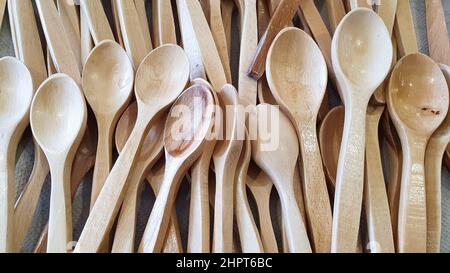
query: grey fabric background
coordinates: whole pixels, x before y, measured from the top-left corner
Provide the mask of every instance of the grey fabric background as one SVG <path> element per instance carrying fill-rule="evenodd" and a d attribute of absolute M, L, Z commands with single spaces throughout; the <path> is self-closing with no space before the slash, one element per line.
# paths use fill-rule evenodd
<path fill-rule="evenodd" d="M 35 214 L 32 225 L 23 247 L 22 252 L 32 252 L 42 230 L 47 222 L 48 218 L 49 195 L 50 189 L 50 179 L 48 177 L 43 189 L 38 207 Z M 18 155 L 18 161 L 16 169 L 17 191 L 17 195 L 21 192 L 32 170 L 34 154 L 30 130 L 25 133 L 20 150 L 24 151 Z M 91 183 L 91 175 L 88 176 L 80 188 L 76 196 L 73 206 L 74 239 L 76 240 L 80 234 L 89 210 L 89 206 Z M 442 191 L 443 201 L 442 252 L 450 253 L 450 174 L 447 168 L 443 167 Z M 418 37 L 420 51 L 424 53 L 428 53 L 428 46 L 426 34 L 425 3 L 426 0 L 411 0 L 416 29 Z M 141 236 L 154 201 L 154 196 L 147 184 L 143 191 L 138 215 L 139 219 L 136 229 L 137 231 L 137 240 Z M 182 231 L 183 242 L 187 242 L 187 220 L 189 204 L 188 197 L 188 185 L 183 183 L 180 196 L 177 201 L 177 210 Z M 12 43 L 7 13 L 5 17 L 0 34 L 0 57 L 7 56 L 14 56 L 14 52 Z M 450 0 L 443 0 L 447 21 L 447 26 L 450 27 Z M 319 7 L 323 7 L 323 1 L 316 0 Z M 237 53 L 234 46 L 234 56 Z"/>

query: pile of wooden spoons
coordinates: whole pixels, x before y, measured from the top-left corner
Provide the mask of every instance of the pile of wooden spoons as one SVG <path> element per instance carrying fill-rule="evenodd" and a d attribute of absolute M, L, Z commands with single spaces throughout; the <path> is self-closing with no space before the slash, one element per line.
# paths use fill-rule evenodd
<path fill-rule="evenodd" d="M 449 91 L 450 72 L 449 65 L 450 48 L 440 1 L 427 2 L 430 57 L 418 52 L 409 1 L 398 0 L 372 7 L 365 1 L 326 0 L 329 19 L 323 19 L 313 0 L 207 0 L 147 1 L 111 0 L 111 12 L 98 0 L 80 1 L 80 6 L 62 1 L 36 0 L 37 18 L 32 5 L 18 0 L 8 0 L 8 9 L 16 57 L 0 58 L 0 252 L 20 252 L 31 224 L 47 172 L 51 173 L 50 216 L 35 251 L 53 253 L 153 253 L 208 252 L 371 253 L 439 252 L 441 235 L 441 163 L 450 138 Z M 35 163 L 29 182 L 15 202 L 15 162 L 18 145 L 28 124 L 31 128 L 35 147 Z M 73 237 L 72 208 L 73 199 L 83 178 L 93 169 L 91 196 L 85 200 L 90 211 L 79 239 Z M 157 198 L 147 219 L 140 219 L 140 197 L 149 195 L 144 189 L 146 179 Z M 189 215 L 180 215 L 175 206 L 179 197 L 190 200 Z M 342 102 L 332 109 L 328 99 L 333 96 Z M 233 12 L 239 12 L 239 27 L 233 24 Z M 5 2 L 0 0 L 0 24 L 3 17 Z M 41 47 L 40 32 L 44 33 L 46 48 Z M 144 223 L 143 235 L 137 230 L 138 223 Z M 389 158 L 389 164 L 382 164 L 384 152 Z M 190 192 L 180 189 L 188 180 Z M 147 11 L 152 13 L 153 23 L 148 22 Z M 231 48 L 236 44 L 240 45 L 238 52 Z M 186 229 L 188 238 L 180 236 Z M 182 34 L 178 42 L 177 29 Z"/>

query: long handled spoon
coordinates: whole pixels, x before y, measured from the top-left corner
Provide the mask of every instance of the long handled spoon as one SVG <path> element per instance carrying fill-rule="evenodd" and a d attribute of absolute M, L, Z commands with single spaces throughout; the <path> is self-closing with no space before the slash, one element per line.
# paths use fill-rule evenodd
<path fill-rule="evenodd" d="M 400 196 L 400 201 L 398 227 L 398 251 L 402 253 L 409 252 L 425 253 L 427 249 L 426 185 L 424 164 L 426 147 L 431 136 L 444 120 L 447 114 L 449 105 L 449 95 L 447 83 L 439 67 L 428 57 L 419 53 L 406 56 L 399 61 L 392 74 L 389 86 L 388 103 L 389 111 L 401 139 L 403 150 L 403 171 Z"/>
<path fill-rule="evenodd" d="M 69 251 L 68 245 L 72 240 L 72 221 L 70 191 L 70 181 L 71 168 L 75 154 L 80 143 L 86 127 L 87 117 L 87 111 L 84 97 L 75 81 L 63 74 L 55 74 L 43 83 L 39 89 L 33 101 L 31 109 L 31 125 L 35 138 L 46 155 L 50 168 L 52 181 L 50 205 L 49 232 L 47 248 L 47 252 L 52 253 L 64 253 Z"/>
<path fill-rule="evenodd" d="M 294 28 L 286 28 L 276 37 L 268 55 L 266 72 L 270 88 L 277 102 L 295 125 L 299 139 L 302 155 L 306 210 L 311 230 L 313 249 L 317 252 L 330 252 L 332 223 L 331 205 L 329 199 L 316 131 L 317 116 L 326 90 L 327 82 L 327 71 L 325 61 L 319 49 L 312 39 L 300 29 Z"/>
<path fill-rule="evenodd" d="M 144 41 L 146 46 L 149 50 L 153 49 L 153 45 L 150 32 L 148 21 L 146 6 L 146 0 L 134 0 L 136 8 L 137 13 L 139 17 L 140 26 L 141 28 L 142 34 L 144 37 Z"/>
<path fill-rule="evenodd" d="M 73 2 L 71 3 L 65 0 L 56 0 L 59 16 L 60 18 L 73 53 L 75 57 L 80 70 L 81 72 L 82 68 L 81 55 L 80 24 L 78 15 L 77 6 Z"/>
<path fill-rule="evenodd" d="M 427 253 L 440 253 L 442 214 L 441 201 L 442 201 L 441 184 L 442 160 L 450 140 L 450 115 L 447 115 L 446 119 L 436 132 L 433 135 L 430 140 L 427 148 L 425 164 L 426 184 L 426 194 L 427 202 L 426 206 L 427 210 Z M 441 68 L 446 78 L 448 86 L 450 86 L 450 67 L 441 64 Z"/>
<path fill-rule="evenodd" d="M 102 42 L 96 46 L 89 56 L 87 60 L 83 71 L 82 84 L 85 96 L 95 115 L 97 121 L 98 135 L 97 154 L 92 185 L 91 204 L 92 208 L 101 190 L 110 171 L 112 163 L 112 142 L 114 130 L 120 117 L 131 98 L 134 80 L 134 75 L 133 66 L 125 51 L 114 41 L 107 40 Z"/>
<path fill-rule="evenodd" d="M 429 0 L 425 1 L 426 5 L 427 30 L 429 47 L 429 51 L 431 58 L 437 62 L 450 66 L 450 45 L 449 36 L 447 28 L 444 10 L 442 3 L 442 1 L 436 0 Z"/>
<path fill-rule="evenodd" d="M 94 40 L 95 44 L 99 44 L 102 40 L 114 40 L 114 37 L 103 7 L 101 0 L 81 0 L 80 3 L 82 11 L 86 16 L 91 33 Z"/>
<path fill-rule="evenodd" d="M 0 58 L 0 153 L 0 222 L 0 253 L 10 252 L 14 251 L 14 207 L 16 187 L 15 182 L 15 163 L 17 146 L 24 131 L 28 124 L 28 115 L 33 94 L 33 85 L 31 76 L 26 66 L 16 59 L 9 57 Z"/>
<path fill-rule="evenodd" d="M 0 29 L 1 29 L 3 21 L 3 16 L 4 18 L 5 11 L 7 0 L 0 0 Z"/>
<path fill-rule="evenodd" d="M 232 31 L 232 27 L 233 13 L 235 9 L 235 4 L 233 0 L 224 0 L 226 1 L 221 1 L 221 9 L 222 17 L 224 28 L 227 44 L 228 53 L 228 57 L 231 58 L 231 47 Z"/>
<path fill-rule="evenodd" d="M 326 0 L 325 2 L 327 9 L 329 21 L 331 26 L 332 32 L 333 33 L 345 15 L 346 13 L 344 4 L 342 0 Z"/>
<path fill-rule="evenodd" d="M 243 121 L 240 115 L 238 104 L 238 96 L 235 88 L 230 85 L 226 85 L 218 94 L 224 114 L 224 139 L 217 144 L 213 156 L 216 178 L 216 185 L 213 238 L 213 252 L 218 253 L 231 253 L 233 241 L 233 226 L 234 212 L 233 208 L 234 198 L 234 192 L 235 175 L 242 149 L 243 141 L 239 139 L 238 130 L 242 128 Z"/>
<path fill-rule="evenodd" d="M 360 220 L 360 215 L 362 204 L 364 177 L 365 125 L 365 119 L 368 103 L 375 90 L 385 79 L 391 67 L 393 52 L 391 38 L 385 24 L 374 11 L 362 8 L 354 10 L 345 16 L 335 33 L 332 48 L 332 56 L 334 69 L 338 81 L 339 91 L 346 107 L 345 122 L 337 174 L 335 203 L 334 208 L 332 245 L 332 252 L 352 252 L 356 250 Z"/>
<path fill-rule="evenodd" d="M 256 118 L 258 127 L 258 135 L 257 140 L 252 141 L 252 150 L 253 158 L 260 168 L 266 172 L 271 178 L 280 196 L 282 207 L 284 220 L 289 246 L 289 251 L 295 253 L 307 253 L 311 252 L 311 248 L 307 234 L 306 227 L 299 209 L 294 192 L 293 178 L 299 154 L 299 146 L 296 132 L 294 127 L 286 116 L 279 111 L 275 106 L 265 105 L 258 105 L 256 111 Z"/>
<path fill-rule="evenodd" d="M 169 43 L 173 44 L 177 44 L 176 33 L 171 1 L 161 0 L 152 1 L 153 21 L 153 31 L 154 43 L 155 47 L 165 44 Z"/>
<path fill-rule="evenodd" d="M 134 252 L 135 230 L 137 209 L 139 190 L 146 173 L 157 161 L 162 154 L 163 144 L 164 119 L 159 119 L 152 127 L 146 138 L 137 160 L 134 172 L 129 175 L 129 183 L 121 209 L 115 233 L 114 241 L 112 249 L 112 253 L 130 253 Z M 121 152 L 128 138 L 132 131 L 136 121 L 137 113 L 137 106 L 134 102 L 124 113 L 118 123 L 116 131 L 116 146 L 119 152 Z"/>
<path fill-rule="evenodd" d="M 136 156 L 140 150 L 144 138 L 150 128 L 150 122 L 159 113 L 164 110 L 175 101 L 186 85 L 189 73 L 189 64 L 185 53 L 180 47 L 173 45 L 164 45 L 150 53 L 142 63 L 136 75 L 135 88 L 136 97 L 138 104 L 138 116 L 135 127 L 128 141 L 108 177 L 94 207 L 91 212 L 76 248 L 74 252 L 97 252 L 103 240 L 105 235 L 109 233 L 122 202 L 128 176 L 132 170 Z"/>
<path fill-rule="evenodd" d="M 210 90 L 205 85 L 194 85 L 183 93 L 175 103 L 166 122 L 164 137 L 166 163 L 166 167 L 163 181 L 156 201 L 146 227 L 141 244 L 139 248 L 139 252 L 159 252 L 162 246 L 163 242 L 169 222 L 171 212 L 180 185 L 181 179 L 185 173 L 198 158 L 202 152 L 207 135 L 211 132 L 214 118 L 214 98 Z M 193 109 L 196 113 L 191 113 Z"/>
<path fill-rule="evenodd" d="M 399 52 L 401 57 L 414 53 L 419 52 L 418 48 L 417 37 L 414 24 L 413 18 L 412 11 L 409 0 L 398 0 L 396 17 L 394 30 L 398 43 Z"/>

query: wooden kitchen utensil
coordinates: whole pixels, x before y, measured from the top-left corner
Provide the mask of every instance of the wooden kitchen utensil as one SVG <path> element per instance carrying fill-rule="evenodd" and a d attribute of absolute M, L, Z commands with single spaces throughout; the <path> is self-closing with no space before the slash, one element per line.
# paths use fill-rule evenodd
<path fill-rule="evenodd" d="M 402 253 L 418 252 L 422 253 L 426 252 L 427 246 L 426 185 L 424 164 L 426 147 L 431 136 L 444 120 L 447 114 L 449 105 L 449 95 L 447 83 L 439 67 L 428 57 L 419 53 L 408 55 L 399 61 L 392 74 L 389 86 L 388 103 L 389 111 L 401 139 L 403 150 L 403 173 L 401 186 L 398 228 L 398 251 Z"/>
<path fill-rule="evenodd" d="M 62 74 L 55 74 L 43 83 L 37 92 L 31 107 L 31 127 L 36 140 L 46 155 L 50 168 L 52 180 L 50 203 L 49 232 L 47 247 L 47 252 L 52 253 L 64 253 L 70 251 L 69 244 L 72 240 L 72 220 L 70 190 L 70 182 L 71 168 L 74 157 L 85 131 L 87 119 L 87 109 L 83 95 L 76 82 L 66 75 Z"/>
<path fill-rule="evenodd" d="M 450 140 L 450 115 L 447 116 L 443 123 L 431 138 L 427 147 L 425 162 L 426 199 L 427 199 L 426 207 L 427 217 L 427 253 L 439 253 L 441 249 L 441 235 L 442 215 L 441 200 L 442 202 L 441 184 L 442 160 Z M 446 77 L 447 85 L 450 86 L 450 67 L 441 64 L 441 69 Z"/>
<path fill-rule="evenodd" d="M 104 40 L 115 40 L 110 26 L 103 7 L 101 0 L 81 0 L 80 3 L 82 11 L 86 16 L 91 33 L 95 44 L 98 44 Z"/>
<path fill-rule="evenodd" d="M 243 145 L 242 137 L 238 138 L 245 123 L 245 116 L 241 116 L 242 112 L 239 111 L 239 103 L 238 95 L 235 88 L 230 85 L 225 85 L 218 94 L 224 118 L 224 133 L 223 140 L 217 143 L 213 156 L 214 166 L 216 175 L 214 216 L 213 239 L 213 247 L 212 251 L 215 253 L 231 253 L 233 241 L 233 226 L 234 212 L 233 208 L 235 188 L 235 177 L 236 171 Z"/>
<path fill-rule="evenodd" d="M 11 57 L 5 57 L 0 59 L 0 133 L 0 194 L 0 253 L 14 252 L 14 207 L 16 190 L 15 175 L 15 170 L 16 150 L 22 135 L 29 122 L 29 111 L 33 95 L 33 84 L 31 75 L 26 66 L 16 59 Z"/>
<path fill-rule="evenodd" d="M 417 40 L 410 2 L 409 0 L 398 0 L 396 17 L 394 29 L 398 44 L 399 52 L 401 57 L 414 53 L 418 52 L 418 45 Z"/>
<path fill-rule="evenodd" d="M 333 34 L 335 30 L 346 13 L 345 8 L 343 1 L 344 0 L 326 0 L 325 3 L 327 8 L 328 16 L 331 28 Z"/>
<path fill-rule="evenodd" d="M 155 47 L 169 43 L 173 44 L 177 44 L 176 33 L 175 28 L 174 17 L 172 11 L 172 6 L 171 1 L 161 0 L 152 1 L 153 23 L 153 40 Z"/>
<path fill-rule="evenodd" d="M 337 174 L 333 224 L 332 252 L 352 252 L 356 251 L 360 221 L 360 214 L 362 202 L 364 178 L 365 130 L 365 119 L 368 103 L 375 90 L 385 79 L 391 67 L 393 51 L 390 35 L 382 19 L 372 10 L 361 8 L 352 11 L 344 17 L 337 29 L 333 38 L 332 51 L 333 66 L 338 81 L 339 91 L 344 103 L 346 112 L 344 129 Z"/>
<path fill-rule="evenodd" d="M 80 20 L 78 16 L 78 11 L 77 5 L 66 0 L 56 0 L 59 16 L 60 18 L 73 53 L 75 57 L 79 67 L 80 71 L 82 71 L 81 53 L 80 26 Z"/>
<path fill-rule="evenodd" d="M 297 204 L 293 188 L 293 178 L 299 154 L 298 140 L 295 129 L 289 120 L 277 107 L 264 104 L 257 106 L 255 118 L 258 126 L 258 135 L 257 140 L 252 141 L 252 150 L 253 158 L 257 165 L 270 176 L 280 196 L 283 212 L 287 237 L 288 239 L 290 252 L 297 253 L 307 253 L 311 252 L 311 248 L 307 234 L 306 227 Z"/>
<path fill-rule="evenodd" d="M 5 11 L 7 0 L 0 0 L 0 30 L 2 26 L 2 25 L 5 12 Z"/>
<path fill-rule="evenodd" d="M 134 0 L 136 8 L 137 13 L 139 17 L 139 19 L 140 25 L 146 48 L 150 50 L 154 49 L 153 48 L 153 45 L 149 27 L 149 24 L 147 15 L 146 4 L 149 1 L 143 0 Z M 165 2 L 169 2 L 171 1 L 167 1 Z"/>
<path fill-rule="evenodd" d="M 214 121 L 214 98 L 209 88 L 203 85 L 194 85 L 184 92 L 174 104 L 166 122 L 164 137 L 166 164 L 164 179 L 148 222 L 139 248 L 139 252 L 159 252 L 163 244 L 170 217 L 170 213 L 172 209 L 177 195 L 181 180 L 185 173 L 198 158 L 201 154 L 205 144 L 207 135 L 211 132 Z M 194 109 L 199 112 L 192 113 Z"/>
<path fill-rule="evenodd" d="M 228 57 L 231 58 L 231 47 L 232 31 L 232 27 L 233 13 L 235 9 L 235 4 L 234 0 L 226 0 L 221 2 L 222 17 L 224 28 L 227 44 L 228 53 Z"/>
<path fill-rule="evenodd" d="M 91 199 L 91 208 L 92 208 L 106 180 L 111 169 L 112 161 L 112 144 L 113 134 L 118 120 L 130 101 L 133 89 L 134 77 L 133 66 L 128 56 L 119 44 L 110 40 L 106 40 L 97 45 L 92 51 L 87 60 L 83 70 L 82 85 L 86 98 L 94 113 L 97 121 L 98 135 L 97 154 L 93 177 Z"/>
<path fill-rule="evenodd" d="M 143 140 L 150 128 L 150 123 L 158 113 L 164 110 L 175 101 L 186 85 L 189 73 L 189 63 L 186 55 L 182 49 L 175 45 L 165 45 L 152 51 L 145 59 L 142 63 L 136 75 L 135 88 L 136 97 L 138 104 L 138 116 L 134 130 L 108 177 L 94 207 L 91 212 L 76 248 L 74 252 L 97 252 L 106 234 L 108 234 L 114 222 L 123 199 L 124 191 L 129 173 L 132 171 L 136 155 L 140 150 Z"/>
<path fill-rule="evenodd" d="M 427 28 L 429 51 L 431 58 L 437 62 L 450 66 L 450 47 L 449 34 L 447 28 L 445 15 L 442 3 L 442 1 L 438 0 L 431 0 L 425 1 L 426 7 Z"/>
<path fill-rule="evenodd" d="M 317 116 L 327 87 L 327 73 L 326 64 L 320 50 L 310 36 L 296 28 L 286 28 L 276 37 L 268 54 L 266 73 L 270 88 L 277 102 L 295 126 L 300 143 L 303 166 L 303 171 L 305 195 L 305 201 L 308 223 L 311 230 L 311 239 L 313 248 L 317 253 L 330 252 L 331 243 L 332 219 L 331 207 L 327 189 L 316 131 Z"/>

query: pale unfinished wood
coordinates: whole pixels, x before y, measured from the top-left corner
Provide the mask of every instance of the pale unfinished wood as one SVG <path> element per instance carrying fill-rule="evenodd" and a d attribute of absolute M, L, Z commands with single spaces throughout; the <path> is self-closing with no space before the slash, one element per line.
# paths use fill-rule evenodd
<path fill-rule="evenodd" d="M 447 147 L 450 141 L 450 115 L 447 114 L 447 116 L 442 124 L 430 139 L 427 149 L 425 159 L 426 191 L 427 227 L 427 253 L 439 253 L 441 249 L 442 209 L 441 176 L 442 178 L 442 159 L 445 153 Z M 447 80 L 447 85 L 450 85 L 450 67 L 441 64 L 441 68 Z"/>
<path fill-rule="evenodd" d="M 233 14 L 235 7 L 234 1 L 232 0 L 221 1 L 222 18 L 223 22 L 226 39 L 227 45 L 228 55 L 229 59 L 231 55 L 231 48 L 232 30 L 232 26 Z"/>
<path fill-rule="evenodd" d="M 382 165 L 378 130 L 379 132 L 379 123 L 385 108 L 384 106 L 369 106 L 366 119 L 366 150 L 365 165 L 364 203 L 366 222 L 367 222 L 368 238 L 369 243 L 368 247 L 371 253 L 395 253 L 394 240 L 393 234 L 386 188 Z"/>
<path fill-rule="evenodd" d="M 174 104 L 167 120 L 165 129 L 164 138 L 166 165 L 164 179 L 148 222 L 138 251 L 148 253 L 160 252 L 164 241 L 170 217 L 170 212 L 172 211 L 182 178 L 186 172 L 199 157 L 203 151 L 206 141 L 207 134 L 211 132 L 214 122 L 214 112 L 211 108 L 214 104 L 214 98 L 210 90 L 204 85 L 193 85 L 182 94 Z M 190 111 L 181 115 L 177 107 L 183 106 L 191 111 L 195 108 L 203 118 L 191 120 Z M 183 131 L 182 135 L 176 135 L 181 130 Z M 179 128 L 181 122 L 184 129 Z M 189 131 L 184 131 L 187 127 Z M 176 115 L 174 111 L 179 112 Z"/>
<path fill-rule="evenodd" d="M 58 12 L 60 17 L 66 34 L 69 40 L 70 45 L 73 52 L 77 61 L 80 71 L 82 71 L 81 52 L 80 27 L 80 21 L 78 15 L 77 6 L 72 3 L 72 4 L 65 0 L 57 0 L 57 4 Z"/>
<path fill-rule="evenodd" d="M 118 13 L 117 8 L 117 4 L 116 0 L 111 0 L 111 11 L 113 19 L 113 30 L 116 40 L 122 47 L 124 47 L 124 43 L 122 33 L 120 26 L 120 22 Z"/>
<path fill-rule="evenodd" d="M 317 45 L 305 32 L 296 28 L 286 28 L 276 37 L 268 54 L 266 72 L 269 85 L 276 100 L 295 126 L 300 144 L 303 169 L 303 187 L 305 191 L 305 205 L 309 227 L 311 232 L 311 242 L 315 252 L 324 253 L 330 252 L 331 243 L 332 217 L 331 209 L 316 131 L 317 117 L 327 88 L 327 74 L 326 63 Z"/>
<path fill-rule="evenodd" d="M 134 80 L 134 75 L 133 66 L 125 51 L 115 42 L 110 40 L 106 40 L 97 45 L 93 50 L 89 56 L 84 67 L 82 81 L 82 85 L 86 99 L 93 111 L 97 121 L 98 135 L 97 154 L 93 177 L 91 197 L 91 208 L 92 208 L 109 174 L 112 163 L 112 141 L 115 128 L 120 117 L 130 101 L 132 95 Z"/>
<path fill-rule="evenodd" d="M 136 97 L 138 104 L 138 118 L 134 129 L 123 151 L 117 160 L 105 183 L 103 188 L 92 210 L 74 252 L 97 252 L 103 242 L 105 235 L 109 233 L 123 200 L 127 179 L 134 166 L 135 156 L 140 150 L 144 137 L 150 128 L 150 122 L 155 116 L 166 108 L 175 101 L 184 88 L 187 82 L 189 74 L 189 63 L 186 55 L 183 49 L 175 45 L 165 45 L 152 51 L 145 59 L 142 63 L 136 75 L 135 88 Z M 157 65 L 159 73 L 154 73 L 154 69 Z"/>
<path fill-rule="evenodd" d="M 104 40 L 114 40 L 114 37 L 103 7 L 101 0 L 81 0 L 80 2 L 81 6 L 81 10 L 85 13 L 94 42 L 97 44 Z"/>
<path fill-rule="evenodd" d="M 346 12 L 343 0 L 326 0 L 325 3 L 327 8 L 328 16 L 331 28 L 331 32 L 333 33 L 344 16 L 345 16 Z"/>
<path fill-rule="evenodd" d="M 134 0 L 135 2 L 136 10 L 139 17 L 140 26 L 141 28 L 142 34 L 144 38 L 145 45 L 148 50 L 152 50 L 153 48 L 152 38 L 151 37 L 149 25 L 146 8 L 146 0 Z"/>
<path fill-rule="evenodd" d="M 26 66 L 16 59 L 11 57 L 5 57 L 0 59 L 0 77 L 2 80 L 0 84 L 1 93 L 0 94 L 1 107 L 0 114 L 0 122 L 2 125 L 0 129 L 0 165 L 1 184 L 0 185 L 1 200 L 0 205 L 0 253 L 7 253 L 15 251 L 14 230 L 14 208 L 16 188 L 15 177 L 15 164 L 17 147 L 23 133 L 29 122 L 29 111 L 33 94 L 33 84 L 31 75 Z"/>
<path fill-rule="evenodd" d="M 7 0 L 0 0 L 0 30 L 2 26 L 2 25 L 5 12 L 5 11 Z"/>
<path fill-rule="evenodd" d="M 257 106 L 256 113 L 253 117 L 258 125 L 258 138 L 252 141 L 252 157 L 259 167 L 267 173 L 272 180 L 279 194 L 281 201 L 283 218 L 289 245 L 289 251 L 293 253 L 308 253 L 312 252 L 306 229 L 306 226 L 299 209 L 294 191 L 294 183 L 293 179 L 299 156 L 299 146 L 295 128 L 290 121 L 277 107 L 264 104 Z M 291 152 L 286 154 L 286 149 Z"/>
<path fill-rule="evenodd" d="M 365 131 L 366 114 L 368 103 L 375 90 L 384 80 L 390 71 L 393 55 L 391 37 L 382 20 L 374 11 L 367 9 L 354 9 L 342 20 L 335 33 L 332 46 L 332 57 L 334 69 L 338 82 L 339 91 L 345 106 L 345 122 L 336 182 L 336 193 L 334 203 L 333 233 L 332 238 L 332 252 L 355 252 L 358 244 L 358 234 L 360 226 L 360 214 L 362 207 L 362 203 L 364 179 Z M 356 41 L 366 43 L 366 47 L 361 47 Z M 352 51 L 351 55 L 345 54 Z"/>
<path fill-rule="evenodd" d="M 447 29 L 446 20 L 443 7 L 441 0 L 430 0 L 426 1 L 425 0 L 426 8 L 427 28 L 429 51 L 431 58 L 438 62 L 446 65 L 450 65 L 450 47 L 449 34 Z"/>
<path fill-rule="evenodd" d="M 88 19 L 84 11 L 81 8 L 80 13 L 80 25 L 81 53 L 81 59 L 83 67 L 84 67 L 86 61 L 93 47 L 94 47 L 89 25 Z"/>
<path fill-rule="evenodd" d="M 447 115 L 449 104 L 449 95 L 447 83 L 439 67 L 428 57 L 419 53 L 406 56 L 399 61 L 392 74 L 389 86 L 388 99 L 388 108 L 402 143 L 403 151 L 403 165 L 398 222 L 398 251 L 402 253 L 420 252 L 424 254 L 427 250 L 427 237 L 426 192 L 425 168 L 424 163 L 427 144 L 434 131 L 441 125 Z M 432 77 L 433 81 L 425 80 Z M 403 84 L 408 81 L 408 85 Z"/>
<path fill-rule="evenodd" d="M 234 210 L 235 176 L 243 145 L 242 136 L 239 138 L 238 132 L 242 129 L 245 123 L 239 111 L 239 107 L 238 95 L 235 88 L 230 85 L 225 85 L 218 94 L 220 105 L 224 114 L 224 123 L 226 126 L 223 131 L 223 140 L 218 142 L 214 151 L 213 158 L 216 176 L 215 195 L 213 238 L 213 245 L 212 252 L 217 253 L 231 253 L 233 249 L 233 228 Z"/>
<path fill-rule="evenodd" d="M 65 33 L 63 24 L 59 16 L 55 5 L 52 0 L 36 0 L 36 4 L 47 43 L 49 51 L 51 55 L 53 63 L 57 71 L 69 75 L 79 85 L 81 85 L 81 74 L 77 59 L 73 51 L 67 48 L 71 48 L 70 41 Z"/>
<path fill-rule="evenodd" d="M 169 43 L 173 44 L 177 44 L 174 19 L 171 1 L 161 0 L 152 0 L 153 24 L 153 35 L 155 47 L 165 44 Z"/>
<path fill-rule="evenodd" d="M 371 4 L 370 5 L 371 0 L 347 0 L 349 8 L 352 10 L 359 8 L 366 8 L 371 9 L 373 8 Z"/>
<path fill-rule="evenodd" d="M 267 0 L 268 4 L 268 6 L 270 13 L 270 17 L 272 17 L 275 13 L 275 12 L 279 5 L 281 1 L 282 0 Z"/>
<path fill-rule="evenodd" d="M 418 52 L 418 46 L 416 33 L 413 19 L 412 12 L 409 0 L 398 0 L 396 18 L 394 29 L 397 39 L 400 56 L 401 57 L 414 53 Z"/>
<path fill-rule="evenodd" d="M 72 165 L 76 152 L 84 134 L 87 121 L 87 110 L 84 97 L 77 83 L 65 74 L 55 74 L 43 83 L 37 92 L 36 96 L 31 107 L 31 127 L 36 140 L 46 155 L 49 164 L 52 181 L 50 204 L 49 226 L 47 250 L 48 253 L 65 253 L 71 251 L 70 241 L 72 243 L 72 219 L 70 193 L 70 177 Z M 70 129 L 62 125 L 67 123 L 70 119 Z"/>
<path fill-rule="evenodd" d="M 10 22 L 11 38 L 12 40 L 14 51 L 15 56 L 20 59 L 21 56 L 19 55 L 20 53 L 18 49 L 17 37 L 16 36 L 15 23 L 11 23 L 12 22 L 14 22 L 14 14 L 13 9 L 14 3 L 12 0 L 8 0 L 8 14 Z"/>

